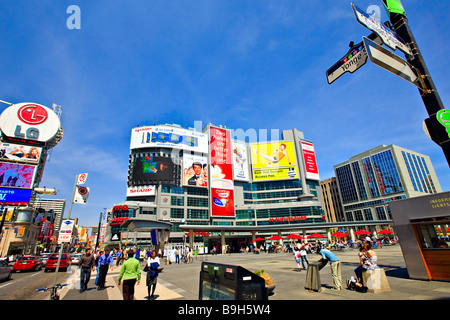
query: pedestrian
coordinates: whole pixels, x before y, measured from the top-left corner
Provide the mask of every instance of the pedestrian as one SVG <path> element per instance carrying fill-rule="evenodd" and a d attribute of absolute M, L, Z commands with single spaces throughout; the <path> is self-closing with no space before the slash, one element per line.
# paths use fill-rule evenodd
<path fill-rule="evenodd" d="M 112 271 L 113 269 L 113 264 L 114 264 L 112 255 L 109 253 L 109 249 L 105 249 L 105 253 L 101 255 L 98 261 L 99 276 L 97 282 L 97 290 L 101 290 L 105 289 L 106 276 L 107 276 L 109 266 Z"/>
<path fill-rule="evenodd" d="M 359 248 L 360 250 L 359 254 L 358 254 L 360 261 L 358 267 L 354 269 L 355 275 L 356 273 L 358 283 L 362 286 L 363 286 L 363 280 L 362 275 L 363 271 L 368 270 L 373 270 L 378 267 L 377 266 L 377 255 L 373 249 L 372 249 L 370 244 L 366 242 L 366 243 L 361 244 Z"/>
<path fill-rule="evenodd" d="M 156 256 L 156 251 L 152 249 L 151 256 L 148 258 L 147 263 L 148 268 L 146 281 L 148 288 L 148 300 L 153 300 L 154 298 L 154 293 L 156 288 L 158 273 L 158 269 L 160 265 L 160 261 L 159 257 Z"/>
<path fill-rule="evenodd" d="M 180 252 L 179 247 L 177 247 L 175 253 L 175 263 L 178 264 L 180 263 Z"/>
<path fill-rule="evenodd" d="M 302 267 L 301 269 L 300 262 L 301 261 L 300 254 L 300 250 L 298 248 L 294 248 L 294 257 L 297 264 L 297 271 L 301 271 Z"/>
<path fill-rule="evenodd" d="M 125 300 L 134 300 L 135 284 L 139 285 L 140 283 L 141 276 L 140 261 L 134 258 L 134 254 L 132 250 L 127 251 L 127 260 L 123 264 L 121 268 L 118 280 L 118 285 L 119 287 L 123 278 L 123 288 L 122 286 L 123 298 Z"/>
<path fill-rule="evenodd" d="M 306 269 L 305 263 L 306 261 L 306 265 L 309 265 L 309 261 L 307 257 L 307 245 L 303 244 L 300 249 L 300 256 L 303 269 Z"/>
<path fill-rule="evenodd" d="M 319 244 L 317 247 L 317 252 L 322 255 L 322 259 L 327 259 L 330 263 L 331 268 L 331 272 L 334 286 L 335 287 L 330 290 L 342 290 L 341 266 L 341 265 L 340 261 L 337 256 L 332 253 L 328 248 L 322 248 Z"/>
<path fill-rule="evenodd" d="M 104 250 L 100 249 L 96 252 L 95 257 L 95 266 L 97 267 L 96 270 L 96 274 L 95 285 L 98 285 L 98 282 L 100 271 L 98 267 L 98 262 L 100 257 L 103 253 L 103 251 Z"/>
<path fill-rule="evenodd" d="M 116 254 L 116 265 L 119 266 L 122 262 L 123 258 L 124 260 L 122 249 L 119 249 Z"/>
<path fill-rule="evenodd" d="M 79 293 L 81 293 L 87 290 L 87 285 L 90 279 L 91 275 L 91 271 L 95 270 L 95 259 L 93 255 L 91 253 L 90 249 L 87 249 L 85 254 L 82 257 L 79 264 L 80 272 L 80 288 Z"/>

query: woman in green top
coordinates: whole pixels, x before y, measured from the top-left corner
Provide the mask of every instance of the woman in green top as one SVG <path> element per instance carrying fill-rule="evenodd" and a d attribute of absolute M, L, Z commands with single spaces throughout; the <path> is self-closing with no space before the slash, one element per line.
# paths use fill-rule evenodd
<path fill-rule="evenodd" d="M 140 261 L 134 258 L 133 255 L 135 254 L 130 250 L 127 252 L 128 258 L 122 265 L 118 280 L 118 285 L 120 286 L 121 281 L 123 277 L 123 300 L 134 300 L 134 295 L 136 280 L 138 285 L 139 285 L 141 277 Z"/>

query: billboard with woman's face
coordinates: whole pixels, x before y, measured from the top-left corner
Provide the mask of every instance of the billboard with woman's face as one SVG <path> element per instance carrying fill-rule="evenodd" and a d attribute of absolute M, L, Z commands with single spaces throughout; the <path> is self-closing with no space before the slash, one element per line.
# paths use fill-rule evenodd
<path fill-rule="evenodd" d="M 1 159 L 17 161 L 21 161 L 33 163 L 38 164 L 41 156 L 42 148 L 39 147 L 22 145 L 10 143 L 0 143 L 0 157 Z"/>
<path fill-rule="evenodd" d="M 22 188 L 31 189 L 33 186 L 37 166 L 33 165 L 17 164 L 12 163 L 0 162 L 0 186 L 5 187 Z"/>

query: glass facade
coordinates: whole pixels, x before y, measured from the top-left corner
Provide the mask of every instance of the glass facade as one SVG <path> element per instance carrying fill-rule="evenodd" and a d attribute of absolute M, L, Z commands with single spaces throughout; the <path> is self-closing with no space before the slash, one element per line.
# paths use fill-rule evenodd
<path fill-rule="evenodd" d="M 385 220 L 390 219 L 390 213 L 388 203 L 395 200 L 405 199 L 407 195 L 403 181 L 411 180 L 414 191 L 426 193 L 436 193 L 435 184 L 431 176 L 429 166 L 423 156 L 402 150 L 398 150 L 396 146 L 384 146 L 369 150 L 351 162 L 345 163 L 335 168 L 336 177 L 341 194 L 347 221 L 362 221 Z M 397 163 L 394 155 L 395 151 L 400 156 L 399 161 L 403 160 L 405 164 Z"/>

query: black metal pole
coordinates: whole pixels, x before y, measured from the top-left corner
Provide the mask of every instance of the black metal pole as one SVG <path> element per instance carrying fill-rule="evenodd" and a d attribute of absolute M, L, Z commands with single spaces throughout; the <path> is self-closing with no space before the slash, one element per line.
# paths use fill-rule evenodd
<path fill-rule="evenodd" d="M 101 211 L 100 215 L 98 227 L 97 233 L 97 237 L 96 241 L 95 250 L 94 252 L 96 252 L 99 244 L 100 231 L 101 225 L 103 211 L 102 213 Z"/>
<path fill-rule="evenodd" d="M 431 139 L 442 148 L 445 156 L 450 167 L 450 139 L 449 135 L 446 131 L 445 127 L 440 124 L 436 117 L 437 112 L 443 109 L 445 109 L 428 69 L 411 30 L 407 18 L 400 14 L 390 14 L 390 21 L 397 35 L 405 41 L 409 46 L 412 52 L 412 55 L 405 55 L 408 62 L 418 70 L 425 86 L 425 88 L 419 89 L 420 94 L 427 111 L 429 118 L 425 120 Z"/>

